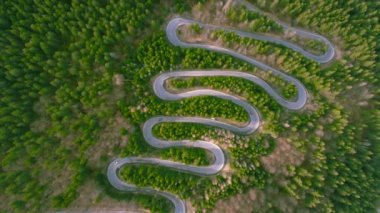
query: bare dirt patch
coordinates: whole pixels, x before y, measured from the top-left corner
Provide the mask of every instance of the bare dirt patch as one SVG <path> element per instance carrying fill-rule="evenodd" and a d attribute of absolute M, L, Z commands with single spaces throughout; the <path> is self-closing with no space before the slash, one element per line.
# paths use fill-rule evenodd
<path fill-rule="evenodd" d="M 33 111 L 37 113 L 38 115 L 38 119 L 37 119 L 31 123 L 30 128 L 32 132 L 43 132 L 47 130 L 50 126 L 50 120 L 46 111 L 47 110 L 45 107 L 49 101 L 50 100 L 46 97 L 42 97 L 44 96 L 40 97 L 39 101 L 36 102 L 33 107 Z"/>
<path fill-rule="evenodd" d="M 283 195 L 278 188 L 268 188 L 264 190 L 251 189 L 245 193 L 236 195 L 229 198 L 225 200 L 218 201 L 213 212 L 218 213 L 227 213 L 236 212 L 240 213 L 263 212 L 268 212 L 271 207 L 275 206 L 283 212 L 293 212 L 297 205 L 297 201 L 288 196 Z"/>
<path fill-rule="evenodd" d="M 113 83 L 117 86 L 123 86 L 125 82 L 124 81 L 124 76 L 120 74 L 115 74 L 113 77 Z"/>
<path fill-rule="evenodd" d="M 364 106 L 368 106 L 368 101 L 374 97 L 374 95 L 371 90 L 370 86 L 365 82 L 360 83 L 360 84 L 350 87 L 344 95 L 344 96 L 340 98 L 342 103 L 344 106 L 346 108 L 354 110 Z"/>
<path fill-rule="evenodd" d="M 80 195 L 70 206 L 65 212 L 150 212 L 143 209 L 136 203 L 132 201 L 118 201 L 109 197 L 98 187 L 94 181 L 88 181 L 79 189 Z"/>
<path fill-rule="evenodd" d="M 100 161 L 101 157 L 113 158 L 118 155 L 113 151 L 121 148 L 126 146 L 128 141 L 128 136 L 120 134 L 120 129 L 126 129 L 131 131 L 132 126 L 128 124 L 121 114 L 118 112 L 112 122 L 108 125 L 105 128 L 100 134 L 98 142 L 87 151 L 89 161 L 89 165 L 95 168 L 101 168 L 105 166 L 101 160 Z"/>
<path fill-rule="evenodd" d="M 253 211 L 254 210 L 253 205 L 254 202 L 257 198 L 257 194 L 256 190 L 253 189 L 244 194 L 240 194 L 233 196 L 226 200 L 222 200 L 217 202 L 216 207 L 213 211 L 213 212 L 218 213 L 229 213 L 234 212 L 245 213 L 249 213 Z"/>
<path fill-rule="evenodd" d="M 227 2 L 223 1 L 210 1 L 204 4 L 199 4 L 192 8 L 191 16 L 200 21 L 204 23 L 223 24 L 227 24 L 228 20 L 226 14 L 230 6 L 234 4 L 231 0 L 227 0 Z"/>
<path fill-rule="evenodd" d="M 280 174 L 289 175 L 288 168 L 289 165 L 299 166 L 304 160 L 304 155 L 298 151 L 284 138 L 279 138 L 277 141 L 277 145 L 274 151 L 269 155 L 261 157 L 261 162 L 265 169 L 269 172 L 273 174 Z"/>

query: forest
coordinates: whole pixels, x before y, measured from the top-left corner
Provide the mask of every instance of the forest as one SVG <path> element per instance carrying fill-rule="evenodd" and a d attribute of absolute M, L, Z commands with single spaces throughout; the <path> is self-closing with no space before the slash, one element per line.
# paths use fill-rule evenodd
<path fill-rule="evenodd" d="M 60 1 L 48 0 L 18 1 L 2 0 L 0 9 L 0 212 L 46 212 L 66 209 L 101 208 L 107 203 L 117 206 L 126 203 L 133 203 L 152 212 L 169 212 L 174 210 L 169 201 L 159 196 L 116 191 L 107 181 L 106 172 L 109 163 L 117 157 L 139 156 L 163 158 L 194 165 L 207 165 L 214 160 L 206 150 L 182 148 L 156 149 L 146 144 L 141 129 L 143 123 L 153 116 L 196 116 L 221 120 L 239 125 L 247 122 L 247 113 L 240 107 L 229 101 L 209 96 L 204 96 L 174 101 L 165 101 L 158 98 L 152 90 L 152 80 L 161 73 L 177 70 L 223 69 L 248 72 L 262 76 L 262 72 L 249 64 L 230 56 L 201 49 L 182 48 L 171 45 L 165 35 L 166 24 L 173 15 L 195 16 L 195 12 L 224 11 L 215 0 L 188 0 L 152 1 L 122 0 Z M 196 212 L 218 211 L 218 207 L 228 206 L 238 196 L 245 196 L 254 189 L 256 199 L 250 197 L 246 207 L 249 212 L 283 212 L 306 211 L 339 212 L 376 212 L 380 197 L 380 109 L 379 101 L 380 40 L 380 2 L 373 0 L 362 1 L 302 0 L 249 0 L 252 4 L 271 15 L 266 16 L 246 11 L 245 7 L 231 7 L 223 13 L 231 26 L 252 32 L 281 35 L 282 31 L 273 20 L 273 16 L 298 27 L 322 34 L 331 40 L 339 51 L 333 61 L 322 65 L 281 45 L 242 38 L 235 34 L 221 31 L 210 32 L 230 49 L 240 45 L 256 46 L 255 56 L 265 60 L 269 53 L 274 59 L 272 65 L 295 77 L 304 84 L 310 97 L 309 103 L 299 112 L 284 109 L 260 87 L 245 80 L 229 77 L 211 77 L 170 79 L 166 84 L 171 91 L 190 90 L 196 88 L 210 88 L 243 97 L 260 111 L 263 122 L 259 130 L 251 135 L 245 136 L 224 130 L 199 124 L 183 123 L 162 123 L 153 128 L 154 136 L 163 139 L 212 140 L 221 147 L 228 157 L 230 169 L 210 178 L 152 165 L 134 165 L 123 167 L 119 174 L 125 181 L 142 187 L 147 186 L 175 194 L 182 199 L 189 201 Z M 295 88 L 269 75 L 263 77 L 289 99 L 295 96 Z M 292 39 L 318 52 L 325 51 L 319 44 Z M 191 29 L 200 36 L 207 31 L 195 25 Z M 280 151 L 284 142 L 290 150 L 286 156 Z"/>

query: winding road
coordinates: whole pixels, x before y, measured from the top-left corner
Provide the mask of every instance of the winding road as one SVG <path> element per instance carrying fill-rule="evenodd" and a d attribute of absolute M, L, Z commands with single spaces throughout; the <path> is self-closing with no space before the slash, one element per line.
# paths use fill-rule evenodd
<path fill-rule="evenodd" d="M 145 122 L 143 126 L 143 134 L 144 138 L 151 146 L 162 149 L 172 147 L 195 147 L 205 149 L 211 152 L 214 156 L 214 162 L 208 166 L 196 166 L 165 160 L 155 158 L 131 157 L 120 158 L 116 159 L 109 164 L 107 171 L 107 177 L 112 186 L 119 190 L 139 193 L 152 194 L 163 196 L 170 200 L 174 204 L 175 212 L 186 212 L 186 207 L 184 201 L 172 194 L 160 191 L 150 187 L 140 188 L 132 184 L 127 183 L 120 179 L 119 174 L 119 169 L 128 164 L 153 164 L 199 175 L 214 175 L 223 169 L 225 162 L 225 157 L 222 150 L 218 145 L 205 141 L 192 141 L 188 140 L 172 141 L 167 141 L 161 140 L 153 136 L 152 129 L 155 125 L 165 122 L 173 122 L 196 123 L 222 128 L 236 133 L 248 135 L 256 131 L 260 124 L 260 117 L 258 111 L 249 103 L 244 100 L 229 94 L 209 89 L 200 89 L 179 93 L 170 93 L 165 87 L 165 81 L 171 78 L 178 77 L 226 76 L 246 79 L 261 87 L 275 100 L 284 107 L 291 110 L 299 110 L 304 106 L 307 100 L 307 92 L 303 84 L 293 77 L 286 74 L 252 58 L 222 47 L 204 44 L 187 43 L 180 40 L 177 33 L 178 27 L 196 23 L 204 27 L 218 29 L 235 32 L 241 36 L 280 44 L 300 53 L 306 57 L 321 63 L 325 63 L 331 60 L 334 56 L 334 47 L 327 39 L 320 35 L 293 28 L 292 29 L 301 35 L 313 39 L 318 39 L 327 45 L 328 49 L 326 53 L 320 56 L 308 52 L 295 44 L 280 39 L 259 34 L 250 33 L 223 27 L 201 23 L 194 20 L 182 18 L 174 18 L 167 25 L 166 32 L 168 40 L 174 45 L 186 48 L 200 48 L 229 55 L 245 61 L 265 71 L 270 71 L 286 81 L 295 85 L 297 89 L 297 99 L 293 101 L 286 100 L 281 96 L 267 83 L 263 80 L 251 74 L 235 71 L 216 70 L 210 71 L 205 70 L 189 71 L 177 71 L 164 73 L 160 75 L 154 80 L 153 87 L 155 94 L 160 98 L 164 100 L 173 101 L 198 96 L 213 96 L 230 101 L 240 106 L 245 109 L 249 116 L 249 122 L 245 126 L 241 127 L 215 120 L 197 117 L 188 117 L 160 116 L 154 117 Z M 252 10 L 259 11 L 248 3 L 244 1 L 239 1 Z M 280 23 L 286 29 L 290 28 L 287 24 Z"/>

